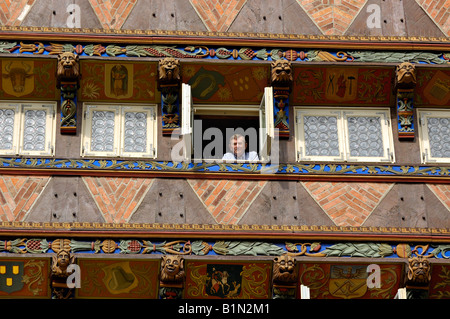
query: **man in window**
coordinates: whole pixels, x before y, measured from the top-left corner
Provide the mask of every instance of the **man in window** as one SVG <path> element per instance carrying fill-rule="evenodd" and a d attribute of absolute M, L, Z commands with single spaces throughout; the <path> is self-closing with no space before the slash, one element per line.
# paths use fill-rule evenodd
<path fill-rule="evenodd" d="M 222 159 L 228 161 L 243 160 L 252 162 L 256 161 L 260 161 L 257 152 L 252 151 L 250 152 L 246 152 L 247 144 L 243 135 L 238 134 L 234 134 L 230 139 L 229 146 L 230 152 L 225 153 Z"/>

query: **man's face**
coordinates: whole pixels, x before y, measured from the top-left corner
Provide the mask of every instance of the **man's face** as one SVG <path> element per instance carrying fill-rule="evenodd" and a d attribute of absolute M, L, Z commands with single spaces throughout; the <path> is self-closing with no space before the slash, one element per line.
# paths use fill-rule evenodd
<path fill-rule="evenodd" d="M 246 148 L 246 144 L 245 139 L 244 137 L 237 137 L 239 138 L 232 139 L 230 143 L 230 149 L 236 156 L 237 157 L 241 157 L 244 153 Z"/>

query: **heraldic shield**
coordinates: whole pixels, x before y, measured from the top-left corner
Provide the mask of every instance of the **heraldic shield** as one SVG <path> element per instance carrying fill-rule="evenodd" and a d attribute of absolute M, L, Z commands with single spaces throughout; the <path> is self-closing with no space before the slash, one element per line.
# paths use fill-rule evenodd
<path fill-rule="evenodd" d="M 365 266 L 353 265 L 344 266 L 340 265 L 333 265 L 331 269 L 331 276 L 329 282 L 329 290 L 331 294 L 335 297 L 347 299 L 354 298 L 362 297 L 366 293 L 367 289 L 367 271 Z"/>
<path fill-rule="evenodd" d="M 0 261 L 0 290 L 9 294 L 13 292 L 18 291 L 22 289 L 24 284 L 22 280 L 24 271 L 24 267 L 23 262 L 15 261 Z"/>

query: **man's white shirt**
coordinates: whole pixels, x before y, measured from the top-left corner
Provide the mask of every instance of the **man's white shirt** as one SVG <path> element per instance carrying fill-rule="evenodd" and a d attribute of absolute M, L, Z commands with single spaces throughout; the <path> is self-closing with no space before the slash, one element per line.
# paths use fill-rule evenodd
<path fill-rule="evenodd" d="M 253 152 L 245 152 L 242 157 L 237 158 L 234 153 L 229 152 L 224 154 L 223 158 L 221 159 L 228 161 L 234 161 L 238 160 L 249 161 L 259 161 L 259 158 L 257 152 L 251 151 Z"/>

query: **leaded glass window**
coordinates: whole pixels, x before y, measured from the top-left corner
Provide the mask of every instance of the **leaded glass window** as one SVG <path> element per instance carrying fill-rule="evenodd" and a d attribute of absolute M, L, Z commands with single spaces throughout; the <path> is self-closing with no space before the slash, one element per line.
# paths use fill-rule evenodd
<path fill-rule="evenodd" d="M 131 153 L 143 153 L 147 152 L 147 114 L 144 112 L 125 112 L 125 119 L 124 144 L 124 152 Z"/>
<path fill-rule="evenodd" d="M 421 123 L 419 133 L 422 155 L 422 162 L 450 162 L 450 110 L 418 110 L 420 122 Z"/>
<path fill-rule="evenodd" d="M 428 118 L 427 123 L 428 129 L 428 133 L 430 144 L 430 149 L 431 157 L 444 158 L 450 158 L 450 118 Z"/>
<path fill-rule="evenodd" d="M 156 152 L 154 147 L 156 136 L 156 120 L 155 118 L 156 106 L 145 106 L 101 105 L 85 105 L 85 120 L 83 126 L 83 137 L 82 156 L 110 156 L 133 157 L 156 157 Z"/>
<path fill-rule="evenodd" d="M 350 156 L 355 157 L 382 157 L 384 152 L 383 147 L 383 143 L 381 121 L 380 117 L 366 117 L 362 116 L 356 117 L 351 116 L 347 118 L 348 130 L 349 134 L 348 138 L 349 140 Z"/>
<path fill-rule="evenodd" d="M 304 116 L 305 150 L 306 156 L 339 156 L 340 152 L 339 147 L 339 143 L 337 121 L 337 117 L 333 116 Z"/>
<path fill-rule="evenodd" d="M 36 110 L 32 109 L 25 111 L 24 127 L 23 144 L 23 149 L 26 151 L 43 151 L 45 148 L 46 138 L 45 136 L 46 118 L 47 117 L 46 110 Z"/>
<path fill-rule="evenodd" d="M 389 118 L 389 109 L 384 109 L 362 110 L 358 109 L 304 108 L 296 108 L 296 121 L 297 125 L 296 130 L 297 160 L 313 161 L 393 161 L 392 143 L 393 145 L 392 135 Z"/>
<path fill-rule="evenodd" d="M 0 132 L 3 132 L 0 136 L 0 154 L 35 155 L 53 155 L 54 148 L 55 128 L 55 104 L 27 103 L 26 104 L 18 102 L 16 103 L 0 103 Z"/>
<path fill-rule="evenodd" d="M 3 132 L 0 136 L 0 151 L 13 151 L 14 147 L 14 127 L 16 114 L 16 110 L 11 108 L 2 108 L 0 111 L 0 132 Z"/>
<path fill-rule="evenodd" d="M 111 111 L 92 111 L 91 141 L 90 150 L 93 152 L 114 152 L 114 136 L 115 116 L 115 112 Z"/>

